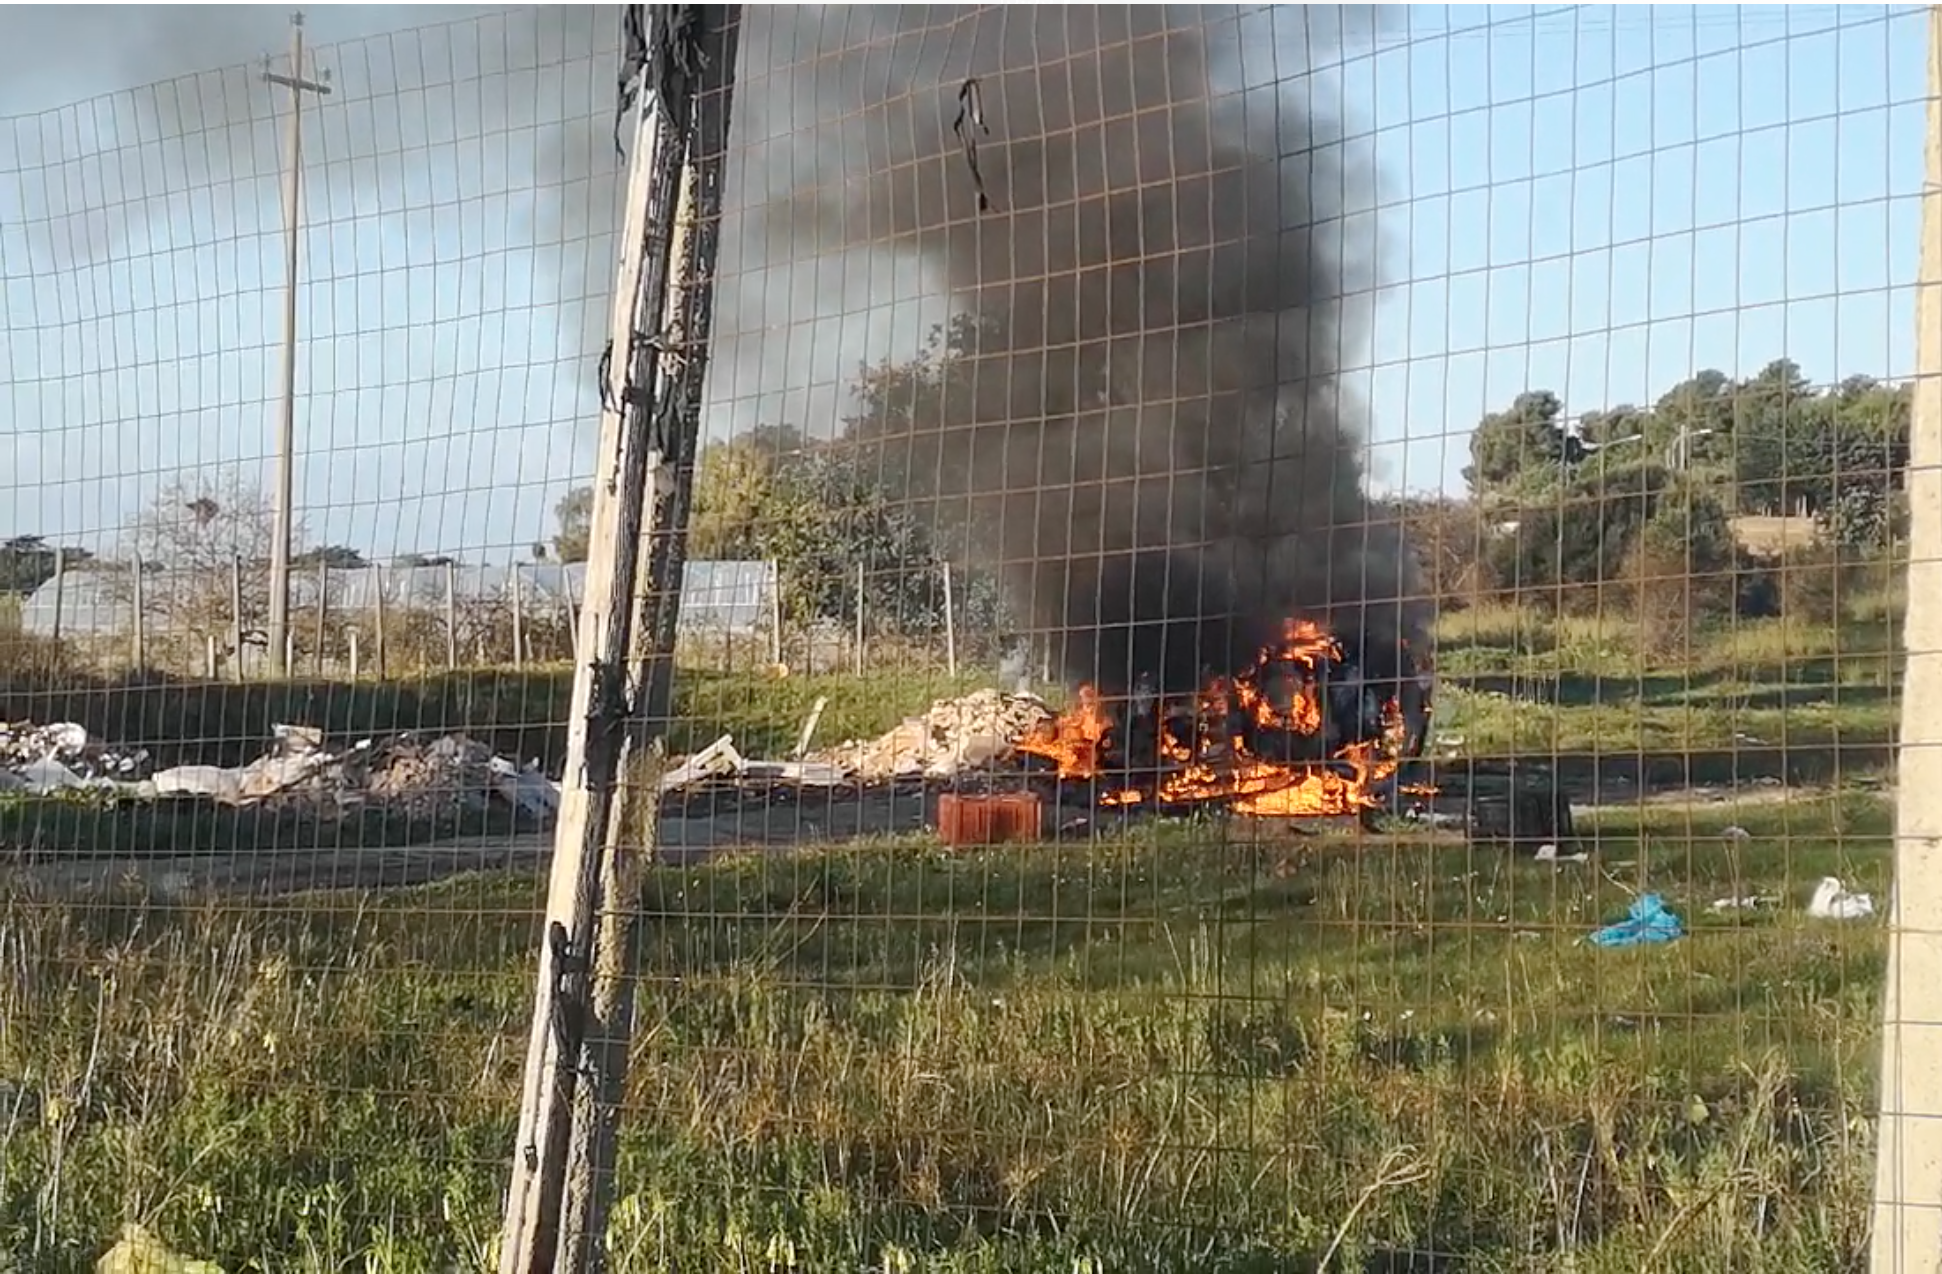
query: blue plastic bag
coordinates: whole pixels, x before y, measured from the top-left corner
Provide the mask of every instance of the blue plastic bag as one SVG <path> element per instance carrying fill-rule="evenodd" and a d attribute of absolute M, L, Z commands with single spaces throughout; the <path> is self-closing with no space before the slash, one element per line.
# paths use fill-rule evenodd
<path fill-rule="evenodd" d="M 1595 944 L 1604 947 L 1624 947 L 1671 942 L 1683 936 L 1683 924 L 1677 915 L 1666 909 L 1659 894 L 1645 894 L 1636 898 L 1629 909 L 1628 918 L 1595 932 L 1589 939 Z"/>

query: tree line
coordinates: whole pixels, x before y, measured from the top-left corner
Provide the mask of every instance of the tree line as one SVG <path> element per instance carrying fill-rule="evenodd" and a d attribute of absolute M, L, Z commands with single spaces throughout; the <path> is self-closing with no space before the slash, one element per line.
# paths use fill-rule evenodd
<path fill-rule="evenodd" d="M 1778 359 L 1743 381 L 1709 368 L 1674 386 L 1647 408 L 1626 404 L 1583 412 L 1574 422 L 1566 418 L 1564 401 L 1549 389 L 1521 393 L 1506 409 L 1485 415 L 1472 435 L 1465 481 L 1479 503 L 1512 506 L 1532 503 L 1561 488 L 1581 496 L 1637 484 L 1637 473 L 1655 466 L 1706 492 L 1732 515 L 1803 515 L 1814 518 L 1827 542 L 1870 549 L 1886 544 L 1894 531 L 1896 499 L 1908 457 L 1911 388 L 1853 374 L 1830 386 L 1816 387 L 1792 360 Z"/>
<path fill-rule="evenodd" d="M 1748 565 L 1731 529 L 1734 516 L 1803 514 L 1813 519 L 1829 552 L 1877 552 L 1896 535 L 1909 442 L 1911 388 L 1857 375 L 1817 387 L 1794 362 L 1781 358 L 1741 381 L 1707 369 L 1672 387 L 1648 406 L 1621 404 L 1569 413 L 1556 391 L 1532 389 L 1482 418 L 1471 434 L 1466 498 L 1396 500 L 1387 511 L 1408 523 L 1439 597 L 1450 605 L 1481 593 L 1580 589 L 1656 571 L 1690 579 L 1722 577 L 1722 596 Z M 945 418 L 982 330 L 976 318 L 961 316 L 937 330 L 916 358 L 860 369 L 852 411 L 835 437 L 817 438 L 790 424 L 765 425 L 703 447 L 696 461 L 690 558 L 776 562 L 784 617 L 792 625 L 850 621 L 860 603 L 876 625 L 917 635 L 942 628 L 941 564 L 958 560 L 955 603 L 963 632 L 997 634 L 1008 622 L 991 572 L 964 568 L 965 546 L 905 498 L 902 467 L 925 462 L 917 447 L 874 447 L 885 438 L 922 439 L 925 421 Z M 269 517 L 260 494 L 232 481 L 219 492 L 180 482 L 161 493 L 137 519 L 129 546 L 149 566 L 205 571 L 222 581 L 233 558 L 267 559 Z M 56 551 L 38 536 L 0 542 L 0 592 L 28 593 L 52 576 Z M 586 558 L 592 489 L 579 487 L 558 503 L 553 543 L 534 545 L 533 556 L 571 562 Z M 326 545 L 304 549 L 298 564 L 357 569 L 367 562 L 353 547 Z M 439 564 L 447 559 L 410 555 L 409 565 Z M 84 550 L 68 549 L 69 565 L 90 560 Z"/>

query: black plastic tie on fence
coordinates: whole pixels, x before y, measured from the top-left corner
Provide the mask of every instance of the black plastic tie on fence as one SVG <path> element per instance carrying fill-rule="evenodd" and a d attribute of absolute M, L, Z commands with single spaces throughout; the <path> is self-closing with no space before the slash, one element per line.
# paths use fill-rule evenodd
<path fill-rule="evenodd" d="M 622 53 L 618 75 L 617 100 L 613 135 L 614 147 L 618 158 L 625 162 L 626 152 L 621 140 L 623 124 L 628 111 L 636 105 L 650 56 L 645 4 L 627 4 L 621 8 L 620 29 Z"/>
<path fill-rule="evenodd" d="M 659 38 L 656 52 L 660 65 L 656 78 L 659 85 L 665 87 L 670 74 L 693 75 L 702 63 L 696 36 L 697 6 L 683 4 L 658 6 L 665 12 L 667 20 L 654 26 L 653 30 Z"/>
<path fill-rule="evenodd" d="M 613 341 L 609 337 L 598 360 L 596 372 L 599 398 L 603 411 L 612 412 L 618 408 L 613 395 L 611 381 L 613 350 Z"/>
<path fill-rule="evenodd" d="M 979 211 L 984 212 L 992 209 L 992 203 L 987 193 L 977 154 L 977 135 L 990 136 L 982 108 L 981 84 L 977 77 L 970 77 L 963 82 L 958 95 L 959 110 L 952 127 L 961 144 L 967 165 L 977 193 Z"/>

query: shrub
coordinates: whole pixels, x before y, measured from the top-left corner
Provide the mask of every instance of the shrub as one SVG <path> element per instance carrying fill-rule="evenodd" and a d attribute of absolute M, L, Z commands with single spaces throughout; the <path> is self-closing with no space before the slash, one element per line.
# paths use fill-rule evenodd
<path fill-rule="evenodd" d="M 1627 557 L 1623 579 L 1630 606 L 1640 625 L 1640 649 L 1648 655 L 1663 656 L 1686 652 L 1696 631 L 1732 613 L 1737 599 L 1737 550 L 1726 508 L 1715 496 L 1688 483 L 1664 494 L 1639 529 Z"/>

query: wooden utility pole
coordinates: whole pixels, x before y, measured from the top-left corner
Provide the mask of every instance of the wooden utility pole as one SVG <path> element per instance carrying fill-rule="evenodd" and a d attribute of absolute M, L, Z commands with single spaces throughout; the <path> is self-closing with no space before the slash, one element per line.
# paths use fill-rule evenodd
<path fill-rule="evenodd" d="M 687 45 L 686 54 L 659 82 L 668 127 L 687 131 L 686 163 L 666 189 L 657 169 L 654 206 L 673 209 L 661 340 L 649 366 L 658 377 L 653 393 L 658 449 L 651 450 L 643 580 L 637 594 L 648 603 L 636 614 L 626 683 L 629 709 L 598 877 L 598 925 L 582 1055 L 584 1071 L 598 1080 L 577 1093 L 564 1201 L 560 1269 L 602 1270 L 633 1015 L 642 873 L 656 850 L 660 744 L 669 719 L 663 691 L 670 688 L 687 557 L 687 536 L 712 314 L 729 117 L 740 30 L 740 6 L 655 7 L 670 26 L 650 46 Z"/>
<path fill-rule="evenodd" d="M 663 410 L 669 383 L 661 364 L 674 218 L 694 125 L 697 81 L 730 81 L 740 6 L 655 6 L 641 74 L 605 380 L 589 554 L 576 641 L 577 654 L 567 754 L 512 1179 L 500 1257 L 501 1274 L 603 1269 L 604 1230 L 631 1019 L 633 881 L 654 834 L 651 806 L 641 829 L 625 818 L 625 776 L 643 738 L 645 688 L 636 644 L 659 628 L 636 606 L 642 566 L 653 553 L 643 523 L 669 508 L 667 460 L 685 450 L 686 413 Z"/>
<path fill-rule="evenodd" d="M 1927 127 L 1916 315 L 1916 363 L 1907 487 L 1910 511 L 1903 703 L 1898 755 L 1896 848 L 1885 982 L 1877 1167 L 1871 1261 L 1872 1274 L 1942 1274 L 1942 6 L 1932 6 L 1929 14 Z"/>
<path fill-rule="evenodd" d="M 296 364 L 297 356 L 297 304 L 301 211 L 301 110 L 305 93 L 330 94 L 327 72 L 314 81 L 304 77 L 303 13 L 297 12 L 291 16 L 290 68 L 287 76 L 265 69 L 262 79 L 289 90 L 290 108 L 287 124 L 284 182 L 285 242 L 285 281 L 281 403 L 276 434 L 273 534 L 267 642 L 274 676 L 289 675 L 289 641 L 290 573 L 293 530 L 293 467 Z"/>

